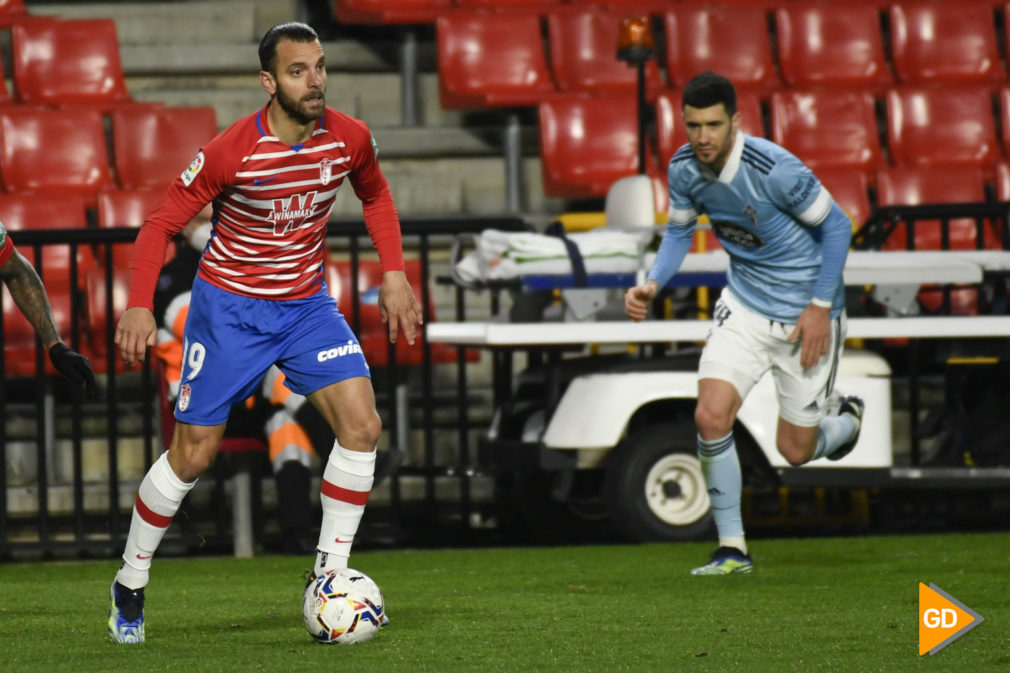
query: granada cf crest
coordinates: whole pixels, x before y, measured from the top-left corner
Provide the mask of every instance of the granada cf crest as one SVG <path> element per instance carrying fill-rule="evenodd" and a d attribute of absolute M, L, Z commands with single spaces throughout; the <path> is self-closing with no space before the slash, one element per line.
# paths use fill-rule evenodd
<path fill-rule="evenodd" d="M 332 167 L 333 163 L 329 158 L 324 158 L 320 163 L 320 180 L 323 186 L 327 185 L 332 180 Z"/>

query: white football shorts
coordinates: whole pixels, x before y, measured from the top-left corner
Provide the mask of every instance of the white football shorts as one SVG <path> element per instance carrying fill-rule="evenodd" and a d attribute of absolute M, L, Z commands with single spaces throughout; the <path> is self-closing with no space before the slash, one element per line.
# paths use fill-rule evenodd
<path fill-rule="evenodd" d="M 824 416 L 834 385 L 846 333 L 845 312 L 831 321 L 831 341 L 828 351 L 812 369 L 803 370 L 800 359 L 800 341 L 786 341 L 796 326 L 770 320 L 747 308 L 734 297 L 726 288 L 715 305 L 714 323 L 702 353 L 698 377 L 724 380 L 734 385 L 743 400 L 769 368 L 774 378 L 777 393 L 780 417 L 797 426 L 815 427 Z"/>

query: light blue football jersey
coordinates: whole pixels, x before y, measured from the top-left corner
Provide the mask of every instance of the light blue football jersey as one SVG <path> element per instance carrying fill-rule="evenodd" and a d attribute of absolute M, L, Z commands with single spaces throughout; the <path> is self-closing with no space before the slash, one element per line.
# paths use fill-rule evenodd
<path fill-rule="evenodd" d="M 825 227 L 846 227 L 840 265 L 830 282 L 821 284 L 820 298 L 832 302 L 831 316 L 836 318 L 844 308 L 844 288 L 841 271 L 851 234 L 851 223 L 811 170 L 792 154 L 773 142 L 739 132 L 724 168 L 719 175 L 697 162 L 689 145 L 682 146 L 671 158 L 668 175 L 670 195 L 669 230 L 680 238 L 692 234 L 698 215 L 708 215 L 715 234 L 730 256 L 728 283 L 730 290 L 739 301 L 762 316 L 785 323 L 794 323 L 813 298 L 822 272 L 823 253 L 822 242 Z"/>

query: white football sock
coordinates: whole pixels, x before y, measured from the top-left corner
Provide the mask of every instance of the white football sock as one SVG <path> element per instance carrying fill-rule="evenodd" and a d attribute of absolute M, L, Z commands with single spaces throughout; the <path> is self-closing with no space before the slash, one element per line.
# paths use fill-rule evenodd
<path fill-rule="evenodd" d="M 196 482 L 184 483 L 177 477 L 169 464 L 167 451 L 152 466 L 141 483 L 133 511 L 131 524 L 123 556 L 123 564 L 116 575 L 116 581 L 131 589 L 143 588 L 148 583 L 151 560 L 173 518 L 187 493 L 192 489 Z"/>
<path fill-rule="evenodd" d="M 719 542 L 720 547 L 732 547 L 740 550 L 745 554 L 747 554 L 747 545 L 744 536 L 734 536 L 725 538 L 720 537 Z"/>
<path fill-rule="evenodd" d="M 335 441 L 324 471 L 321 490 L 322 519 L 314 572 L 317 576 L 329 570 L 347 567 L 350 550 L 362 516 L 373 483 L 376 451 L 365 452 L 348 450 Z"/>

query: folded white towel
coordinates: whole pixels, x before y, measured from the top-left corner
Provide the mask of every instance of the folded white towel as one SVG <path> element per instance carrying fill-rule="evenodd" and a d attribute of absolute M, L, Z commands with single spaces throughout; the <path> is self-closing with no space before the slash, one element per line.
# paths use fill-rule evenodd
<path fill-rule="evenodd" d="M 487 229 L 477 237 L 475 250 L 462 258 L 455 267 L 457 276 L 469 282 L 508 279 L 524 275 L 561 275 L 573 273 L 567 247 L 559 237 L 523 232 L 518 233 Z M 582 256 L 587 273 L 633 273 L 642 267 L 643 236 L 637 233 L 597 230 L 583 233 L 568 234 L 567 238 L 576 245 Z"/>

